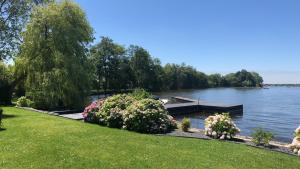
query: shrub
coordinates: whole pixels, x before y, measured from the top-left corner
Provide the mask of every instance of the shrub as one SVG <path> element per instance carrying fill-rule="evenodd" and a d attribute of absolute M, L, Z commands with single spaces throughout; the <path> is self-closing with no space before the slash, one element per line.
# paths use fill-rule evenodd
<path fill-rule="evenodd" d="M 130 95 L 137 100 L 139 100 L 149 98 L 153 98 L 153 97 L 150 93 L 143 89 L 138 89 L 140 88 L 136 89 L 130 94 Z"/>
<path fill-rule="evenodd" d="M 99 120 L 99 123 L 102 125 L 106 125 L 109 127 L 118 128 L 122 128 L 123 124 L 123 111 L 127 109 L 128 106 L 132 104 L 135 100 L 132 96 L 124 94 L 119 94 L 107 98 L 99 110 L 96 114 L 96 116 Z"/>
<path fill-rule="evenodd" d="M 175 127 L 175 126 L 172 119 L 168 114 L 161 102 L 153 99 L 145 99 L 135 102 L 130 106 L 128 108 L 124 113 L 124 126 L 122 126 L 126 129 L 143 133 L 164 133 L 170 130 Z"/>
<path fill-rule="evenodd" d="M 98 123 L 99 121 L 99 120 L 96 115 L 96 114 L 99 110 L 99 109 L 103 103 L 105 101 L 103 100 L 98 100 L 94 102 L 93 102 L 88 106 L 85 108 L 83 113 L 82 113 L 84 120 L 84 121 L 94 123 Z"/>
<path fill-rule="evenodd" d="M 18 99 L 16 105 L 19 107 L 33 107 L 34 106 L 34 102 L 24 96 L 23 96 L 19 98 Z"/>
<path fill-rule="evenodd" d="M 107 98 L 107 99 L 95 102 L 85 108 L 84 112 L 82 113 L 85 121 L 88 122 L 98 123 L 101 125 L 105 125 L 109 127 L 118 128 L 122 128 L 143 133 L 162 133 L 172 129 L 176 127 L 176 123 L 172 116 L 169 116 L 163 105 L 159 101 L 152 99 L 146 99 L 138 100 L 134 98 L 131 94 L 119 94 Z"/>
<path fill-rule="evenodd" d="M 188 118 L 184 118 L 182 121 L 181 126 L 182 130 L 186 132 L 187 132 L 190 127 L 190 119 Z"/>
<path fill-rule="evenodd" d="M 289 147 L 293 152 L 299 156 L 300 156 L 300 125 L 294 132 L 294 136 L 295 136 L 292 142 L 289 146 Z"/>
<path fill-rule="evenodd" d="M 3 110 L 4 109 L 0 108 L 0 130 L 2 127 L 2 120 L 3 114 Z"/>
<path fill-rule="evenodd" d="M 252 141 L 257 145 L 265 145 L 265 146 L 269 144 L 269 143 L 272 139 L 273 138 L 273 134 L 270 132 L 266 131 L 261 128 L 256 128 L 252 134 L 252 138 L 253 136 Z"/>
<path fill-rule="evenodd" d="M 240 129 L 238 128 L 237 127 L 231 119 L 229 115 L 229 113 L 223 113 L 221 114 L 216 114 L 213 116 L 209 116 L 209 117 L 205 119 L 205 135 L 210 136 L 214 138 L 225 139 L 230 139 L 238 133 L 240 132 Z"/>

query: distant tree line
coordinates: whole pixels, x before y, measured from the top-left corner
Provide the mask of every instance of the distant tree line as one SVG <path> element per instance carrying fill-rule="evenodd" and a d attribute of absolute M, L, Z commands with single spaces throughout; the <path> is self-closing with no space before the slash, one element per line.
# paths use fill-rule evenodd
<path fill-rule="evenodd" d="M 263 81 L 262 77 L 257 72 L 250 72 L 243 70 L 223 76 L 220 74 L 207 75 L 186 64 L 167 64 L 162 67 L 160 60 L 151 56 L 147 50 L 139 46 L 132 45 L 127 48 L 113 42 L 113 40 L 107 37 L 102 37 L 101 41 L 91 48 L 89 57 L 90 61 L 93 66 L 93 74 L 94 78 L 93 85 L 94 89 L 102 90 L 119 91 L 124 89 L 143 88 L 152 91 L 169 90 L 207 88 L 210 87 L 257 87 L 262 85 Z"/>

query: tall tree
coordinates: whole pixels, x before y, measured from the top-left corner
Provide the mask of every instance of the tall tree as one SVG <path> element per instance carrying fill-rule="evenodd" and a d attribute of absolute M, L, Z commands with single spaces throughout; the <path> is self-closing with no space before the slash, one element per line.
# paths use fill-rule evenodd
<path fill-rule="evenodd" d="M 125 55 L 125 48 L 113 42 L 113 40 L 107 37 L 102 37 L 102 41 L 91 48 L 91 58 L 96 70 L 95 72 L 98 85 L 97 88 L 100 89 L 104 89 L 105 94 L 107 90 L 119 90 L 128 88 L 127 84 L 129 83 L 131 71 L 128 62 L 129 62 Z"/>
<path fill-rule="evenodd" d="M 29 22 L 23 35 L 24 41 L 21 47 L 21 58 L 26 74 L 26 95 L 32 98 L 38 108 L 49 109 L 61 107 L 68 108 L 78 108 L 82 107 L 89 91 L 89 75 L 86 55 L 88 43 L 92 41 L 92 30 L 86 18 L 84 13 L 79 6 L 69 1 L 63 1 L 59 3 L 50 3 L 46 5 L 38 7 L 33 11 Z"/>
<path fill-rule="evenodd" d="M 130 60 L 131 66 L 134 74 L 135 82 L 135 86 L 133 87 L 142 88 L 153 91 L 154 90 L 158 90 L 161 81 L 160 78 L 160 72 L 162 72 L 162 69 L 160 65 L 160 61 L 157 59 L 153 59 L 149 53 L 148 51 L 141 47 L 131 45 L 128 50 L 128 55 L 130 56 L 131 62 Z"/>
<path fill-rule="evenodd" d="M 208 81 L 209 87 L 222 87 L 224 85 L 224 81 L 222 75 L 220 74 L 212 74 L 208 76 Z"/>
<path fill-rule="evenodd" d="M 16 52 L 22 40 L 20 34 L 24 27 L 26 22 L 28 21 L 28 18 L 34 5 L 41 4 L 49 1 L 47 0 L 0 0 L 0 31 L 1 29 L 0 36 L 0 60 L 10 59 Z"/>

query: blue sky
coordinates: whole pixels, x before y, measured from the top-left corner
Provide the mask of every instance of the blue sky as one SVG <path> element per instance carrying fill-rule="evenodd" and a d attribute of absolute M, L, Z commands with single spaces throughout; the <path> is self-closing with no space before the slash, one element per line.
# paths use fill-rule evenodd
<path fill-rule="evenodd" d="M 168 63 L 185 63 L 191 65 L 199 70 L 209 74 L 217 72 L 224 74 L 230 72 L 234 72 L 243 69 L 259 72 L 263 77 L 266 83 L 300 83 L 300 1 L 268 0 L 156 0 L 75 0 L 83 9 L 86 13 L 89 21 L 95 32 L 96 42 L 98 42 L 100 36 L 108 36 L 118 43 L 125 46 L 132 44 L 139 45 L 145 48 L 155 57 L 160 58 L 163 64 Z"/>

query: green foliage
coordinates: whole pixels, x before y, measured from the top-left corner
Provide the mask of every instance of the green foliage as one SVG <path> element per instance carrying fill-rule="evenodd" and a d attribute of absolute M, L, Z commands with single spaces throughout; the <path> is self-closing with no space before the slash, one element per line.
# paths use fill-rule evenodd
<path fill-rule="evenodd" d="M 208 83 L 209 87 L 222 87 L 226 86 L 226 82 L 224 78 L 221 74 L 210 74 L 212 75 L 208 75 Z"/>
<path fill-rule="evenodd" d="M 189 129 L 191 125 L 190 120 L 189 118 L 184 118 L 181 123 L 181 127 L 182 131 L 187 132 Z"/>
<path fill-rule="evenodd" d="M 250 135 L 252 136 L 252 141 L 257 145 L 263 145 L 267 146 L 274 136 L 271 132 L 263 130 L 262 128 L 256 128 L 255 130 L 254 128 L 254 132 Z"/>
<path fill-rule="evenodd" d="M 134 87 L 139 88 L 143 88 L 152 91 L 160 90 L 162 85 L 162 82 L 163 70 L 161 66 L 160 60 L 152 58 L 148 51 L 145 49 L 139 46 L 135 46 L 131 45 L 127 51 L 128 56 L 130 57 L 130 61 L 131 69 L 133 70 L 134 80 Z"/>
<path fill-rule="evenodd" d="M 1 29 L 0 38 L 0 61 L 2 60 L 9 59 L 13 57 L 17 51 L 18 48 L 22 41 L 22 37 L 20 35 L 21 31 L 23 30 L 26 23 L 33 7 L 35 5 L 45 2 L 45 0 L 0 0 L 0 31 Z"/>
<path fill-rule="evenodd" d="M 27 19 L 30 8 L 27 0 L 21 0 L 17 1 L 11 0 L 1 0 L 0 3 L 0 31 L 1 29 L 0 38 L 1 38 L 0 43 L 0 60 L 7 59 L 11 58 L 12 54 L 17 48 L 20 43 L 20 33 L 22 30 Z"/>
<path fill-rule="evenodd" d="M 127 111 L 125 111 L 124 118 L 124 128 L 128 130 L 135 131 L 143 133 L 164 133 L 172 129 L 174 126 L 171 120 L 168 115 L 168 114 L 163 105 L 159 101 L 151 99 L 144 99 L 139 101 L 138 101 L 128 107 Z"/>
<path fill-rule="evenodd" d="M 101 88 L 105 90 L 115 90 L 120 91 L 118 90 L 125 89 L 133 87 L 131 83 L 132 76 L 128 58 L 125 55 L 125 48 L 113 42 L 114 41 L 107 37 L 102 37 L 101 42 L 93 46 L 90 51 L 92 64 L 95 68 L 94 72 L 96 88 L 100 90 Z"/>
<path fill-rule="evenodd" d="M 21 107 L 34 107 L 34 102 L 24 96 L 23 96 L 19 98 L 18 99 L 16 105 L 16 106 Z"/>
<path fill-rule="evenodd" d="M 262 85 L 263 81 L 262 77 L 257 73 L 255 72 L 249 72 L 245 70 L 242 70 L 235 73 L 232 73 L 225 76 L 225 79 L 228 86 L 237 87 L 258 87 Z"/>
<path fill-rule="evenodd" d="M 143 89 L 138 88 L 134 90 L 130 95 L 137 100 L 139 100 L 149 98 L 153 98 L 152 94 Z"/>
<path fill-rule="evenodd" d="M 29 22 L 23 35 L 24 41 L 21 47 L 21 54 L 20 58 L 23 63 L 22 68 L 26 75 L 26 95 L 30 97 L 35 102 L 35 106 L 40 109 L 71 108 L 81 108 L 85 103 L 89 90 L 90 83 L 86 53 L 87 49 L 87 44 L 92 41 L 92 29 L 87 21 L 84 13 L 79 6 L 69 1 L 63 1 L 59 3 L 50 3 L 46 5 L 35 8 L 32 14 Z"/>
<path fill-rule="evenodd" d="M 141 88 L 151 91 L 157 91 L 167 89 L 175 90 L 180 89 L 192 89 L 212 87 L 258 87 L 262 85 L 263 79 L 257 72 L 249 72 L 243 70 L 223 76 L 220 74 L 207 75 L 186 64 L 166 64 L 163 68 L 159 59 L 153 58 L 147 50 L 139 46 L 132 45 L 127 49 L 113 42 L 113 40 L 107 37 L 102 37 L 101 42 L 92 47 L 90 52 L 91 54 L 91 62 L 94 68 L 94 88 L 106 91 L 120 91 L 124 89 Z"/>
<path fill-rule="evenodd" d="M 208 85 L 207 76 L 203 73 L 198 71 L 194 68 L 190 66 L 183 64 L 179 65 L 175 64 L 166 64 L 164 68 L 165 80 L 165 87 L 168 89 L 176 90 L 177 89 L 185 89 L 200 88 L 204 88 L 208 87 Z"/>
<path fill-rule="evenodd" d="M 11 103 L 12 93 L 13 72 L 11 68 L 0 61 L 0 104 L 9 104 Z"/>

